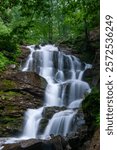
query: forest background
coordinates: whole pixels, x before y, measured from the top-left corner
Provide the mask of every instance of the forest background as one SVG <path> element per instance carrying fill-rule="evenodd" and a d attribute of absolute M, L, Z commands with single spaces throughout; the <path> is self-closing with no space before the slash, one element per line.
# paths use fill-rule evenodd
<path fill-rule="evenodd" d="M 9 64 L 13 62 L 14 63 L 16 59 L 20 54 L 20 45 L 40 44 L 43 43 L 59 43 L 66 42 L 72 44 L 77 49 L 79 48 L 76 41 L 83 41 L 83 46 L 81 51 L 88 51 L 92 53 L 90 46 L 89 34 L 94 28 L 99 27 L 100 21 L 100 5 L 98 0 L 27 0 L 29 1 L 21 0 L 0 0 L 0 70 L 2 70 Z"/>

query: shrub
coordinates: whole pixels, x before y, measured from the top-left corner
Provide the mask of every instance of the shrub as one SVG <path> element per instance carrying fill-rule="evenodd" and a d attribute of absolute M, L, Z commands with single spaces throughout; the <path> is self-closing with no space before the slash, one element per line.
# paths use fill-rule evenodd
<path fill-rule="evenodd" d="M 7 65 L 11 63 L 8 58 L 4 56 L 4 54 L 0 52 L 0 70 L 4 70 L 5 69 Z"/>

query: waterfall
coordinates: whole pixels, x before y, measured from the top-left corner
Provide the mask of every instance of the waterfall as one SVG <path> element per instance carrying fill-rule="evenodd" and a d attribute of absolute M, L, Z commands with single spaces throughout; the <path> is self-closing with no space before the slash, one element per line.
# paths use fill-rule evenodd
<path fill-rule="evenodd" d="M 24 129 L 22 137 L 31 138 L 36 138 L 39 130 L 40 126 L 41 119 L 43 118 L 43 113 L 44 107 L 48 107 L 50 107 L 57 106 L 61 108 L 63 105 L 66 109 L 67 110 L 62 110 L 54 114 L 52 118 L 49 121 L 45 129 L 44 133 L 40 137 L 45 138 L 46 138 L 51 134 L 57 135 L 59 134 L 65 136 L 69 133 L 73 131 L 74 118 L 75 118 L 77 111 L 77 110 L 81 105 L 82 101 L 84 97 L 85 93 L 90 92 L 90 88 L 88 83 L 83 81 L 82 80 L 83 74 L 86 69 L 91 68 L 91 65 L 89 64 L 84 63 L 84 67 L 82 67 L 82 63 L 79 59 L 74 56 L 70 55 L 66 55 L 66 54 L 58 50 L 58 48 L 53 45 L 48 45 L 42 46 L 40 45 L 38 49 L 35 49 L 34 45 L 31 46 L 27 46 L 30 50 L 30 54 L 23 68 L 22 67 L 22 71 L 34 71 L 41 76 L 45 78 L 48 84 L 45 90 L 45 94 L 44 105 L 45 106 L 38 109 L 28 109 L 26 113 L 25 114 L 25 122 Z"/>
<path fill-rule="evenodd" d="M 21 70 L 23 71 L 32 70 L 33 66 L 33 56 L 34 50 L 34 46 L 28 47 L 30 46 L 26 47 L 29 48 L 30 52 L 30 54 L 23 69 Z"/>
<path fill-rule="evenodd" d="M 43 138 L 46 138 L 51 134 L 57 135 L 58 134 L 65 136 L 66 136 L 67 132 L 68 134 L 70 130 L 72 127 L 71 128 L 72 123 L 71 125 L 74 115 L 75 117 L 76 112 L 72 110 L 66 110 L 64 111 L 60 111 L 62 112 L 55 113 L 51 120 L 49 122 L 47 126 L 43 136 L 45 137 Z"/>
<path fill-rule="evenodd" d="M 24 137 L 22 138 L 36 138 L 37 135 L 36 135 L 39 128 L 39 126 L 38 126 L 42 118 L 43 107 L 42 107 L 38 109 L 28 109 L 25 114 L 25 116 L 26 124 L 25 124 L 23 133 Z"/>

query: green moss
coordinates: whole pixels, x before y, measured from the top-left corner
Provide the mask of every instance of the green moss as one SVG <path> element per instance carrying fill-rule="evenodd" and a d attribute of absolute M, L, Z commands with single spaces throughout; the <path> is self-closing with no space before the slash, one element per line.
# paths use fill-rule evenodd
<path fill-rule="evenodd" d="M 12 116 L 4 116 L 0 117 L 0 124 L 4 126 L 10 125 L 14 125 L 18 123 L 21 123 L 22 122 L 22 118 L 18 118 L 14 116 L 10 117 Z"/>
<path fill-rule="evenodd" d="M 10 91 L 8 92 L 0 91 L 0 96 L 2 100 L 8 100 L 14 97 L 22 96 L 21 95 L 21 94 L 17 92 Z"/>
<path fill-rule="evenodd" d="M 7 116 L 2 117 L 4 116 L 0 117 L 0 123 L 4 124 L 5 123 L 16 121 L 16 118 L 11 117 Z"/>
<path fill-rule="evenodd" d="M 85 113 L 85 118 L 87 123 L 95 128 L 95 127 L 99 126 L 100 122 L 100 93 L 98 89 L 97 88 L 93 88 L 91 93 L 90 94 L 86 96 L 85 100 L 84 100 L 82 105 L 84 113 Z"/>
<path fill-rule="evenodd" d="M 11 88 L 14 88 L 16 86 L 15 82 L 14 82 L 10 80 L 6 80 L 6 79 L 2 81 L 2 83 L 4 87 L 5 88 L 9 88 L 7 89 Z"/>
<path fill-rule="evenodd" d="M 10 106 L 7 106 L 7 110 L 10 111 L 15 110 L 13 109 L 17 109 L 12 105 L 8 105 Z"/>

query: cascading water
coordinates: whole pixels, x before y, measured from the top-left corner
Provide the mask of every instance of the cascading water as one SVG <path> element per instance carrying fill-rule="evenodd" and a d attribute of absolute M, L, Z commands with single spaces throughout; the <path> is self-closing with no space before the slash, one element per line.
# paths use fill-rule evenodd
<path fill-rule="evenodd" d="M 75 117 L 76 112 L 72 110 L 67 110 L 63 111 L 60 112 L 56 113 L 55 113 L 51 120 L 50 120 L 48 125 L 47 126 L 45 131 L 43 137 L 47 137 L 51 134 L 57 135 L 58 134 L 65 136 L 71 129 L 72 128 L 71 125 L 74 115 Z"/>
<path fill-rule="evenodd" d="M 37 133 L 39 126 L 38 126 L 42 118 L 43 107 L 42 107 L 38 109 L 28 109 L 26 112 L 25 116 L 26 122 L 23 133 L 24 137 L 22 137 L 27 139 L 28 138 L 36 138 L 37 134 Z"/>
<path fill-rule="evenodd" d="M 40 109 L 28 109 L 25 115 L 25 124 L 23 133 L 22 137 L 31 138 L 35 138 L 38 136 L 37 134 L 40 124 L 42 118 L 42 114 L 45 106 L 46 107 L 51 107 L 56 106 L 60 107 L 65 106 L 67 110 L 63 110 L 54 114 L 52 118 L 50 119 L 48 124 L 44 131 L 43 135 L 40 136 L 43 138 L 47 138 L 50 134 L 54 134 L 55 135 L 59 134 L 64 136 L 73 130 L 72 126 L 74 118 L 77 112 L 75 108 L 79 108 L 86 92 L 90 92 L 90 88 L 87 82 L 82 81 L 82 77 L 85 70 L 92 67 L 88 64 L 82 64 L 79 59 L 74 56 L 64 54 L 64 53 L 59 51 L 58 48 L 52 45 L 48 45 L 44 46 L 40 46 L 40 48 L 36 49 L 35 50 L 35 46 L 27 46 L 30 50 L 30 54 L 28 58 L 26 63 L 22 69 L 22 71 L 34 71 L 46 79 L 47 83 L 48 83 L 46 88 L 45 93 L 44 107 L 39 108 Z"/>

